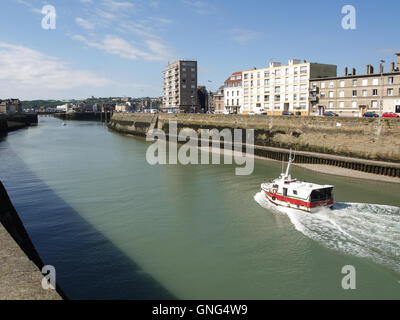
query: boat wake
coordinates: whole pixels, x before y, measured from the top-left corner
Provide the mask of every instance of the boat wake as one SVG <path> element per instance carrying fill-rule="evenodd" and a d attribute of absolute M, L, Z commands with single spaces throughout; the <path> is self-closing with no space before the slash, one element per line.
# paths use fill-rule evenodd
<path fill-rule="evenodd" d="M 275 212 L 287 215 L 296 229 L 308 237 L 316 241 L 329 248 L 352 255 L 369 258 L 378 263 L 386 266 L 397 272 L 400 272 L 400 208 L 391 206 L 371 204 L 353 203 L 335 203 L 333 209 L 322 208 L 317 212 L 312 214 L 289 208 L 275 206 L 266 199 L 262 191 L 254 196 L 255 201 L 265 208 Z"/>

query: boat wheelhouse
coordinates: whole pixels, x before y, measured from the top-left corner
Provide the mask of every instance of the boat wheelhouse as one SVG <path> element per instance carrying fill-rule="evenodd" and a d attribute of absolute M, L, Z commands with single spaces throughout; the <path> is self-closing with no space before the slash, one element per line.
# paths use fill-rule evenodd
<path fill-rule="evenodd" d="M 261 188 L 268 200 L 275 205 L 292 208 L 309 212 L 313 212 L 318 210 L 318 208 L 325 207 L 331 208 L 334 202 L 333 193 L 334 185 L 320 185 L 312 183 L 294 180 L 290 174 L 290 166 L 295 161 L 290 152 L 286 173 L 282 173 L 280 177 L 269 182 L 261 184 Z"/>

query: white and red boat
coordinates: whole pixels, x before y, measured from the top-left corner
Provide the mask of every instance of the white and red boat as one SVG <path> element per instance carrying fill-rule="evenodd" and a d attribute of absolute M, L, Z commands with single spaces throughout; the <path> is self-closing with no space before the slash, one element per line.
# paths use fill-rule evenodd
<path fill-rule="evenodd" d="M 261 188 L 268 200 L 275 205 L 292 208 L 309 212 L 314 212 L 318 210 L 318 208 L 325 207 L 332 208 L 334 202 L 333 193 L 334 185 L 320 185 L 312 183 L 299 181 L 291 178 L 290 171 L 290 166 L 294 161 L 294 157 L 290 154 L 288 163 L 286 173 L 282 173 L 280 177 L 269 182 L 261 184 Z"/>

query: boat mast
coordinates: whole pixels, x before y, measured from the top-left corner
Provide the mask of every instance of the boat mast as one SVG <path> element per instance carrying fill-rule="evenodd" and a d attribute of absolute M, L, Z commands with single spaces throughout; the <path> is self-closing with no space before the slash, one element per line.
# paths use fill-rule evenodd
<path fill-rule="evenodd" d="M 290 167 L 292 162 L 294 161 L 294 155 L 292 158 L 292 149 L 290 149 L 290 151 L 288 163 L 287 169 L 285 174 L 285 178 L 289 178 Z"/>

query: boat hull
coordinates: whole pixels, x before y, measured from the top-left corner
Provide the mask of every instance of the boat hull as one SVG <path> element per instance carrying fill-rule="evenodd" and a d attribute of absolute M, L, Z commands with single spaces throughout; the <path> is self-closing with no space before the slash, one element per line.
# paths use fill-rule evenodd
<path fill-rule="evenodd" d="M 278 194 L 272 193 L 263 189 L 264 194 L 268 201 L 275 205 L 294 209 L 303 211 L 311 213 L 317 211 L 321 208 L 332 208 L 334 201 L 333 199 L 317 202 L 312 203 L 310 202 L 283 196 Z"/>

